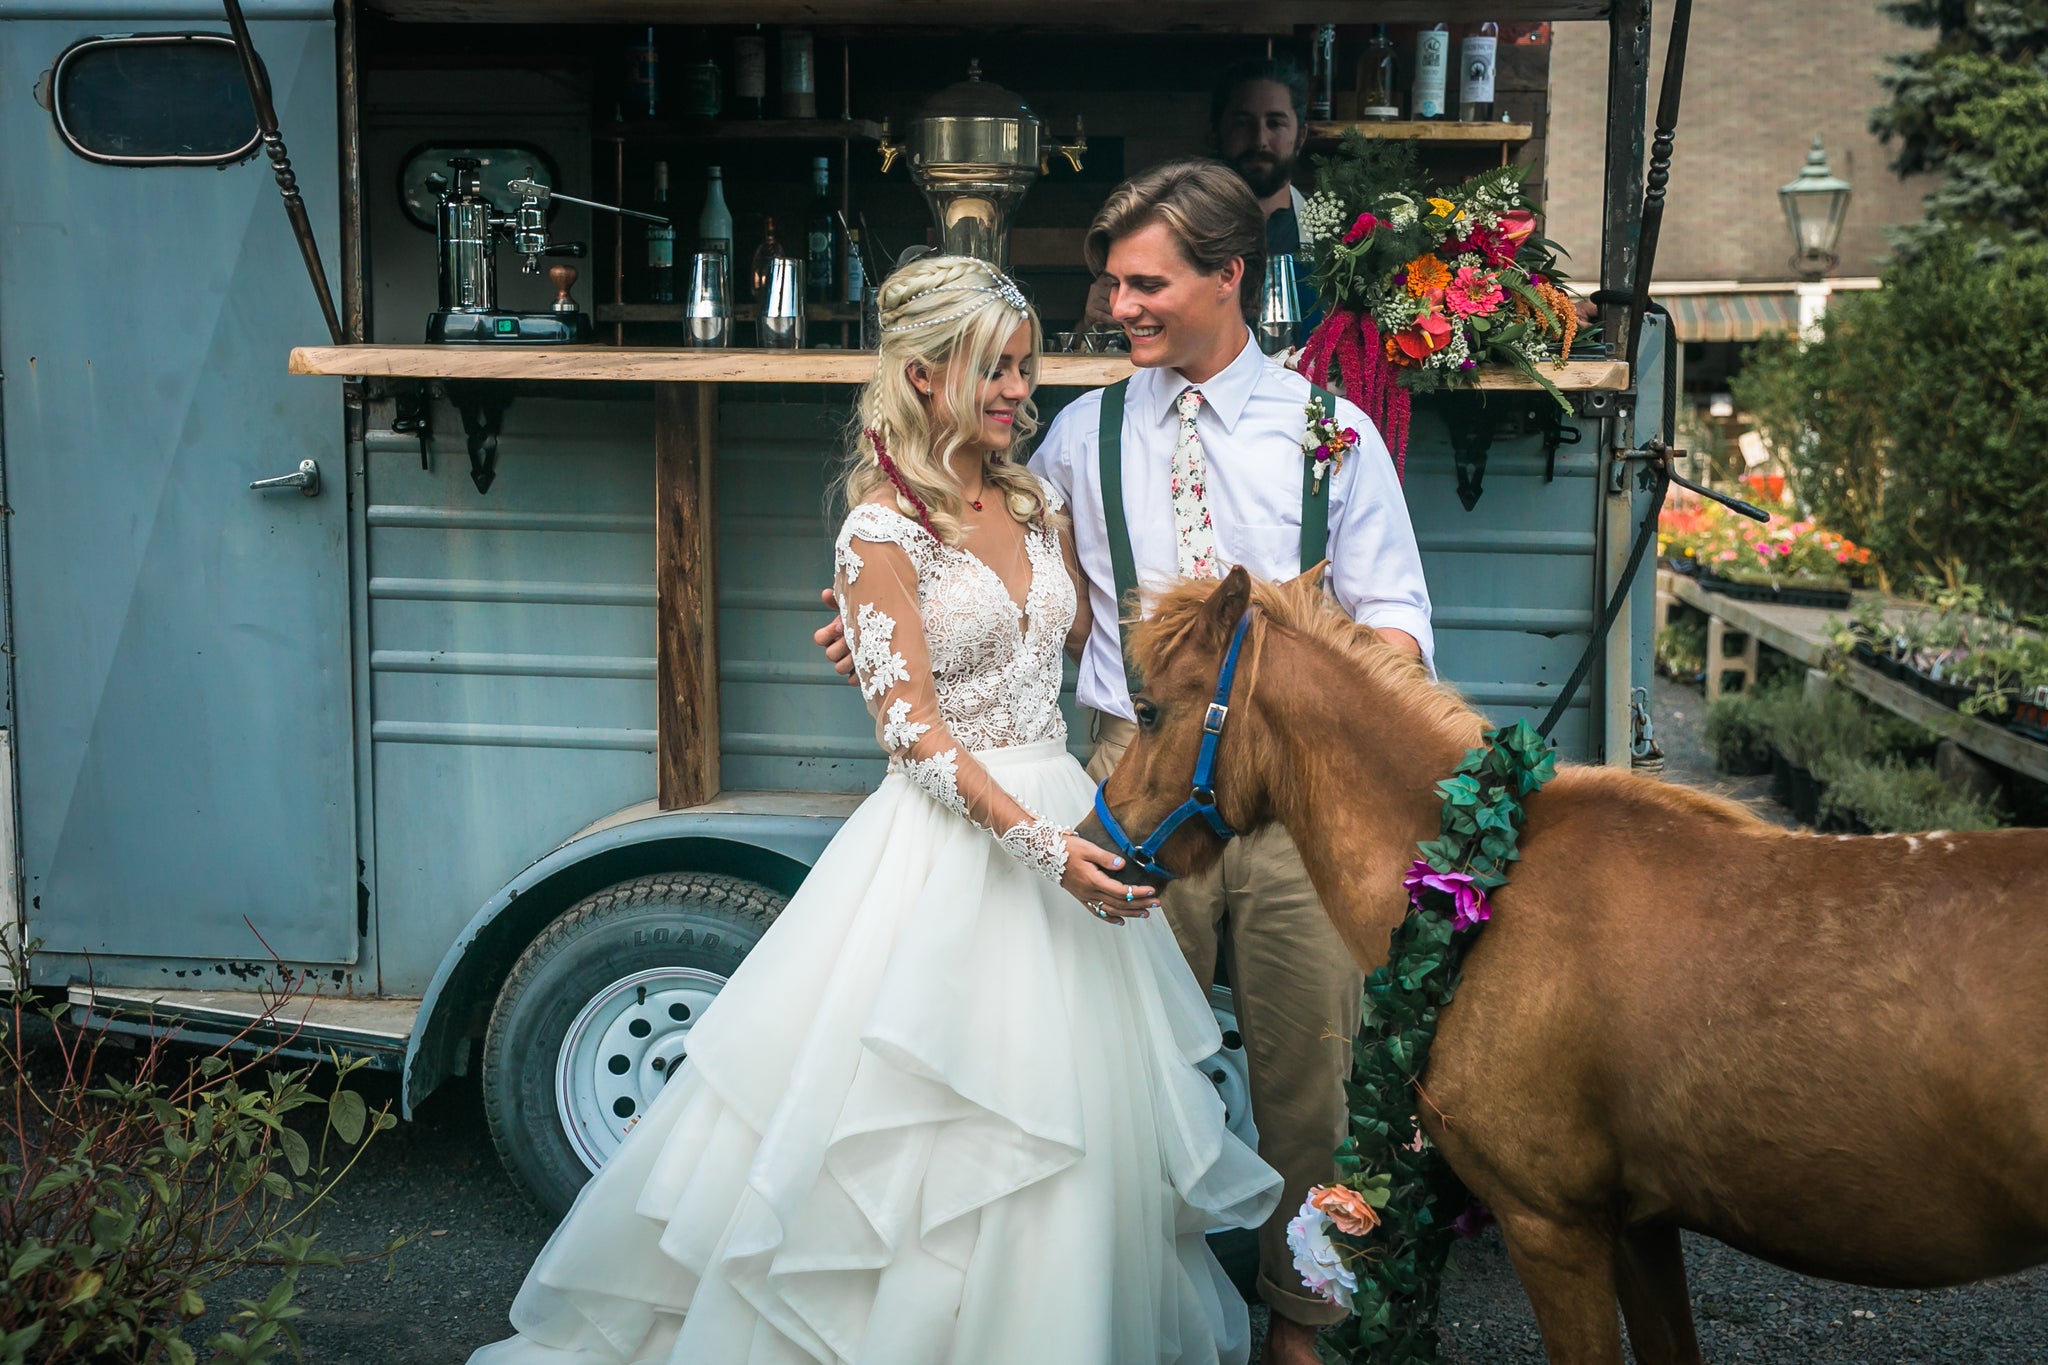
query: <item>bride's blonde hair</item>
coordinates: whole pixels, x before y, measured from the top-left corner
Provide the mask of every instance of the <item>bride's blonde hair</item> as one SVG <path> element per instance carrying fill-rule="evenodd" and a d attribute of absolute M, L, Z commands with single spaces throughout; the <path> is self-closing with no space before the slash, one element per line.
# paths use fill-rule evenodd
<path fill-rule="evenodd" d="M 1034 389 L 1043 336 L 1039 319 L 1006 275 L 988 262 L 969 256 L 937 255 L 920 258 L 893 271 L 880 290 L 881 341 L 875 376 L 860 391 L 841 488 L 849 508 L 893 485 L 897 510 L 927 525 L 944 543 L 957 546 L 962 536 L 963 494 L 949 472 L 950 456 L 974 443 L 979 431 L 980 386 L 999 363 L 1005 343 L 1020 322 L 1029 322 L 1029 382 Z M 1019 462 L 1026 440 L 1038 430 L 1035 405 L 1028 396 L 1016 411 L 1013 444 L 1007 452 L 982 452 L 984 476 L 1001 493 L 1010 515 L 1026 524 L 1050 519 L 1041 485 Z M 944 391 L 946 407 L 957 419 L 936 430 L 932 415 L 939 404 L 920 395 L 909 374 L 919 364 Z"/>

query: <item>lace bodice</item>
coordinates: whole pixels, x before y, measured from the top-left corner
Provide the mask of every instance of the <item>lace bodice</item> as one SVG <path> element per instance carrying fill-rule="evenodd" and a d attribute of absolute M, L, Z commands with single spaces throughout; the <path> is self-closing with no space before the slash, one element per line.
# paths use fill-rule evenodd
<path fill-rule="evenodd" d="M 1020 858 L 1057 879 L 1065 858 L 1064 832 L 1051 827 L 1009 797 L 971 757 L 974 751 L 1066 738 L 1060 704 L 1064 648 L 1078 607 L 1057 532 L 1040 525 L 1024 530 L 1028 581 L 1021 609 L 1001 575 L 970 549 L 943 544 L 916 522 L 883 505 L 863 504 L 848 514 L 835 544 L 836 589 L 856 675 L 891 765 L 943 804 L 992 830 Z"/>

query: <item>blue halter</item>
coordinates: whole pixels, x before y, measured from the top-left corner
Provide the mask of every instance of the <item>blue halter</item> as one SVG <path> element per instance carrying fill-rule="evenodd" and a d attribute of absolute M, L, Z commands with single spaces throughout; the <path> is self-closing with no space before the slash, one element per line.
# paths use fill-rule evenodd
<path fill-rule="evenodd" d="M 1214 776 L 1221 735 L 1229 712 L 1229 701 L 1240 655 L 1254 609 L 1248 605 L 1240 619 L 1222 661 L 1214 697 L 1204 717 L 1202 738 L 1194 770 L 1191 794 L 1163 820 L 1142 843 L 1135 843 L 1114 816 L 1105 799 L 1106 780 L 1096 788 L 1094 811 L 1117 851 L 1148 878 L 1168 881 L 1177 875 L 1156 862 L 1156 854 L 1173 833 L 1192 816 L 1200 816 L 1220 839 L 1227 841 L 1238 835 L 1215 805 Z"/>

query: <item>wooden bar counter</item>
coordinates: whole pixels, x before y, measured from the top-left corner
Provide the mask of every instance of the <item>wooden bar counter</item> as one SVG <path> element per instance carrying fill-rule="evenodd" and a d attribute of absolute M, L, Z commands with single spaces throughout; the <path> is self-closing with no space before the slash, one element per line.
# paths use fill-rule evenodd
<path fill-rule="evenodd" d="M 715 472 L 718 385 L 751 383 L 858 385 L 873 376 L 875 354 L 861 351 L 634 348 L 603 346 L 362 345 L 296 347 L 290 352 L 289 371 L 293 375 L 472 381 L 644 382 L 655 385 L 656 660 L 658 800 L 663 810 L 701 806 L 720 791 L 715 590 Z M 1049 354 L 1042 358 L 1041 387 L 1102 387 L 1134 373 L 1127 355 L 1111 354 Z M 1627 390 L 1627 366 L 1619 361 L 1575 361 L 1546 371 L 1560 391 Z M 1517 372 L 1481 371 L 1472 387 L 1489 391 L 1533 390 L 1536 386 Z"/>

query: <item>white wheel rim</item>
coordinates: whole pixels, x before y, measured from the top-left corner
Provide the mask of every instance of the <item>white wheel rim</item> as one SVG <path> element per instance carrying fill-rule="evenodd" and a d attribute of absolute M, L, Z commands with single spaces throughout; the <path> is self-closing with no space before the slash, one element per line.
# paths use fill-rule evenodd
<path fill-rule="evenodd" d="M 1227 1128 L 1250 1148 L 1257 1149 L 1258 1135 L 1251 1108 L 1248 1059 L 1237 1026 L 1232 993 L 1226 986 L 1211 985 L 1210 1003 L 1223 1039 L 1223 1047 L 1197 1065 L 1215 1085 L 1224 1103 Z"/>
<path fill-rule="evenodd" d="M 556 1069 L 556 1106 L 565 1134 L 580 1160 L 595 1173 L 645 1114 L 687 1056 L 687 1034 L 726 982 L 724 977 L 697 969 L 673 967 L 650 969 L 621 978 L 594 995 L 572 1021 L 558 1053 Z"/>

